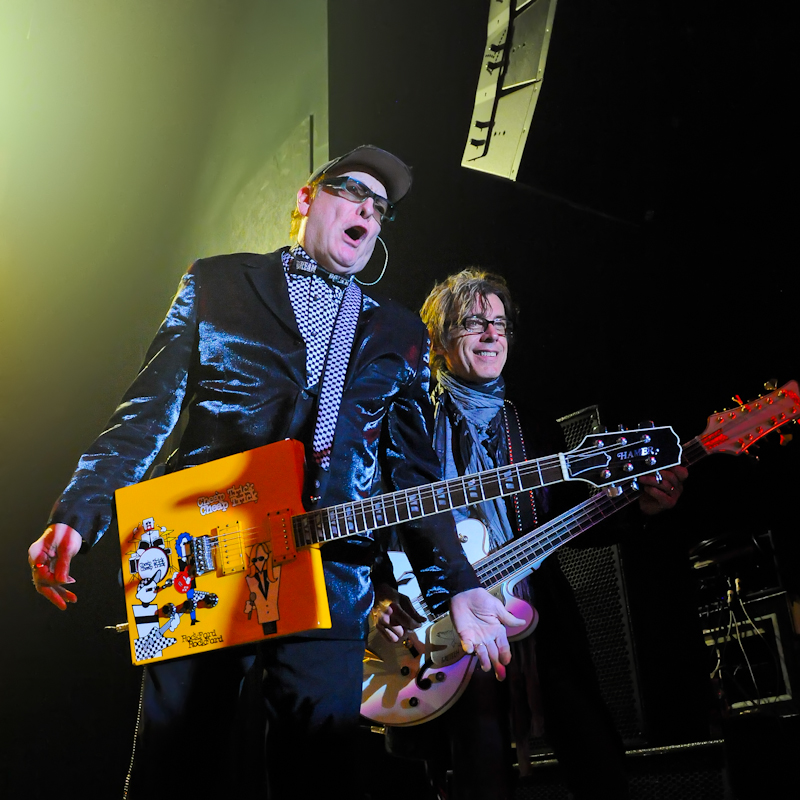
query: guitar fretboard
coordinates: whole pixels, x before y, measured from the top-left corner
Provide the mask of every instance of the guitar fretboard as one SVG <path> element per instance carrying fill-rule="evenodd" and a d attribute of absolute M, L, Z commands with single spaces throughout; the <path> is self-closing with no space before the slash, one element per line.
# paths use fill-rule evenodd
<path fill-rule="evenodd" d="M 464 476 L 318 510 L 294 517 L 292 521 L 297 547 L 327 542 L 343 537 L 360 534 L 492 499 L 549 485 L 565 480 L 564 467 L 560 456 L 551 456 L 514 465 L 506 466 L 473 475 Z M 589 452 L 566 457 L 571 460 L 578 459 L 597 461 L 597 454 Z"/>
<path fill-rule="evenodd" d="M 504 582 L 530 571 L 533 565 L 550 555 L 558 548 L 631 503 L 640 496 L 638 491 L 629 491 L 616 497 L 612 497 L 603 492 L 596 495 L 522 537 L 511 542 L 494 553 L 480 560 L 473 566 L 482 585 L 490 589 Z M 690 466 L 711 452 L 703 445 L 702 437 L 696 437 L 683 445 L 682 462 L 685 466 Z"/>
<path fill-rule="evenodd" d="M 526 461 L 454 478 L 326 508 L 293 517 L 292 522 L 296 545 L 300 547 L 329 542 L 339 538 L 356 535 L 493 499 L 531 490 L 566 480 L 584 480 L 596 486 L 608 485 L 616 480 L 628 479 L 677 462 L 679 450 L 677 438 L 670 427 L 637 431 L 624 431 L 610 435 L 614 443 L 606 445 L 599 441 L 566 453 Z M 590 436 L 584 442 L 593 441 L 600 437 Z"/>

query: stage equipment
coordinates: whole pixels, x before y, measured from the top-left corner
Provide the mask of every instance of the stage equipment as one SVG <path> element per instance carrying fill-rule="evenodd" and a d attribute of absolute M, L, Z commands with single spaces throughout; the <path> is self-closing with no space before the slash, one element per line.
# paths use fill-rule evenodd
<path fill-rule="evenodd" d="M 703 542 L 693 550 L 692 564 L 698 580 L 701 605 L 698 610 L 709 658 L 709 677 L 718 702 L 717 715 L 724 718 L 757 711 L 778 714 L 797 714 L 796 702 L 797 668 L 794 654 L 791 599 L 782 585 L 771 531 L 751 536 L 748 541 L 739 541 L 733 537 L 720 537 Z"/>
<path fill-rule="evenodd" d="M 499 0 L 490 6 L 486 45 L 479 78 L 471 124 L 462 159 L 462 166 L 515 180 L 523 153 L 542 83 L 557 0 Z"/>

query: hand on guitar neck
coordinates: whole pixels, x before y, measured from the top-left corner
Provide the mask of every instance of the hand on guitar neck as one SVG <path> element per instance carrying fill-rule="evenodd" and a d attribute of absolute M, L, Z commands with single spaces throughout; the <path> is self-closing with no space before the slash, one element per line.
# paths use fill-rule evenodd
<path fill-rule="evenodd" d="M 63 523 L 57 523 L 46 528 L 42 536 L 29 547 L 28 559 L 32 572 L 32 579 L 36 590 L 61 610 L 66 610 L 67 604 L 77 602 L 76 594 L 64 587 L 76 581 L 69 574 L 72 557 L 79 552 L 82 544 L 82 538 L 76 530 Z"/>
<path fill-rule="evenodd" d="M 645 475 L 637 480 L 642 491 L 639 501 L 640 508 L 643 514 L 651 516 L 674 507 L 682 494 L 684 481 L 688 478 L 688 470 L 682 466 L 675 466 L 668 469 L 664 469 L 654 475 Z"/>

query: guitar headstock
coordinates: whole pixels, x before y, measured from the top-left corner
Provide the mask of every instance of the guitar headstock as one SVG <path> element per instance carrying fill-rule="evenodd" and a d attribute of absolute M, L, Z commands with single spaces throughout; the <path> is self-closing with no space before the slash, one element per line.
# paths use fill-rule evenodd
<path fill-rule="evenodd" d="M 566 454 L 565 459 L 569 479 L 586 481 L 599 488 L 614 485 L 679 464 L 681 460 L 682 450 L 678 436 L 670 426 L 660 427 L 648 427 L 587 435 L 576 449 Z"/>
<path fill-rule="evenodd" d="M 736 455 L 746 452 L 752 445 L 772 431 L 792 421 L 797 422 L 800 417 L 800 398 L 797 381 L 791 381 L 780 388 L 777 388 L 747 403 L 741 403 L 736 407 L 713 415 L 708 418 L 708 424 L 699 441 L 708 453 L 723 452 Z"/>

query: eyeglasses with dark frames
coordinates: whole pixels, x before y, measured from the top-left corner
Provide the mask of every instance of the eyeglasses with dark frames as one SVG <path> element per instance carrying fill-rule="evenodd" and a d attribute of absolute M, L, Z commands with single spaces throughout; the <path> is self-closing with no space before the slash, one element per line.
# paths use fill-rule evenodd
<path fill-rule="evenodd" d="M 467 317 L 461 322 L 460 327 L 469 334 L 477 334 L 486 332 L 491 323 L 498 335 L 504 336 L 513 334 L 513 327 L 511 322 L 506 318 L 500 317 L 490 320 L 478 315 L 472 315 Z"/>
<path fill-rule="evenodd" d="M 382 223 L 395 220 L 395 206 L 384 197 L 374 192 L 363 183 L 349 176 L 340 176 L 322 179 L 319 185 L 323 187 L 338 190 L 340 197 L 359 204 L 372 197 L 375 211 L 373 215 L 378 222 Z"/>

